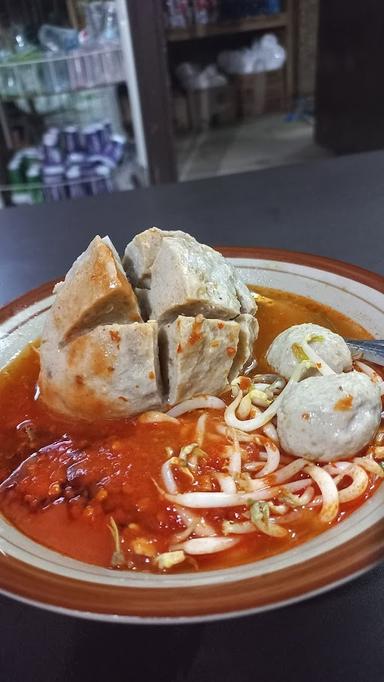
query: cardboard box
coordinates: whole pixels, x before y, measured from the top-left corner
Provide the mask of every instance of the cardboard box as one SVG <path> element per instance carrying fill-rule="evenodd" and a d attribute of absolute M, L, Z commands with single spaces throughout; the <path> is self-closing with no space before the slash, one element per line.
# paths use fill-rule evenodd
<path fill-rule="evenodd" d="M 263 113 L 265 109 L 266 79 L 266 74 L 264 72 L 260 73 L 240 74 L 234 77 L 234 81 L 238 98 L 238 108 L 240 118 L 252 118 Z"/>
<path fill-rule="evenodd" d="M 177 133 L 184 133 L 189 131 L 191 127 L 191 124 L 187 99 L 185 95 L 179 92 L 175 92 L 172 97 L 173 111 L 173 120 L 174 128 Z"/>
<path fill-rule="evenodd" d="M 234 85 L 236 89 L 238 100 L 238 110 L 240 118 L 251 118 L 269 112 L 284 110 L 285 100 L 285 89 L 284 72 L 282 68 L 278 70 L 259 73 L 243 74 L 234 76 Z"/>
<path fill-rule="evenodd" d="M 266 72 L 266 91 L 265 112 L 277 112 L 282 111 L 286 108 L 285 85 L 284 69 L 282 69 Z"/>
<path fill-rule="evenodd" d="M 233 86 L 229 85 L 222 86 L 198 90 L 192 90 L 187 92 L 188 106 L 191 123 L 194 130 L 204 130 L 211 126 L 218 126 L 233 123 L 236 119 L 237 112 L 236 95 Z"/>

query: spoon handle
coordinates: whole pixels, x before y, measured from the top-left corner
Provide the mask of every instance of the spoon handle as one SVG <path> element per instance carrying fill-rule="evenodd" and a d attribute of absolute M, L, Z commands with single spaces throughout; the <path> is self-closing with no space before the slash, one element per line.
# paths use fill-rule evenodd
<path fill-rule="evenodd" d="M 367 360 L 382 366 L 384 366 L 384 340 L 360 340 L 346 339 L 346 342 L 351 352 L 353 359 L 358 359 Z"/>

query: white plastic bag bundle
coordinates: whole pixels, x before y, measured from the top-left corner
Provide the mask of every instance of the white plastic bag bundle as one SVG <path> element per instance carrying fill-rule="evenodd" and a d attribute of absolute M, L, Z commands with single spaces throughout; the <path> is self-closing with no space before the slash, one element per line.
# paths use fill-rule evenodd
<path fill-rule="evenodd" d="M 183 88 L 187 90 L 199 90 L 222 86 L 227 84 L 227 77 L 219 72 L 215 64 L 211 64 L 203 68 L 195 64 L 187 62 L 182 62 L 176 69 L 176 75 Z"/>
<path fill-rule="evenodd" d="M 286 51 L 279 43 L 277 37 L 273 34 L 265 34 L 260 40 L 256 39 L 252 44 L 250 48 L 244 48 L 240 50 L 226 51 L 219 53 L 217 61 L 219 66 L 225 73 L 233 75 L 240 74 L 259 73 L 265 71 L 275 70 L 282 67 L 286 58 Z"/>

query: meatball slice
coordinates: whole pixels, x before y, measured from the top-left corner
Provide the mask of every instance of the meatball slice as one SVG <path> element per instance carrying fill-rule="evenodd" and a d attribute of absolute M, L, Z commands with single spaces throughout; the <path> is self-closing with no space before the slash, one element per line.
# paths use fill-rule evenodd
<path fill-rule="evenodd" d="M 68 416 L 88 420 L 100 418 L 106 419 L 128 417 L 143 411 L 161 407 L 162 401 L 158 355 L 158 327 L 155 321 L 126 324 L 101 325 L 90 331 L 78 336 L 61 348 L 57 345 L 57 337 L 52 327 L 42 340 L 41 351 L 41 370 L 39 380 L 40 390 L 45 403 L 53 410 Z"/>
<path fill-rule="evenodd" d="M 372 439 L 380 423 L 382 406 L 379 387 L 364 374 L 354 371 L 339 375 L 309 377 L 294 385 L 284 394 L 277 413 L 277 430 L 282 447 L 287 453 L 319 462 L 331 461 L 354 455 L 364 448 Z"/>
<path fill-rule="evenodd" d="M 163 231 L 154 227 L 139 234 L 127 245 L 123 262 L 131 281 L 141 289 L 147 289 L 147 311 L 150 317 L 161 322 L 173 321 L 180 314 L 191 316 L 201 313 L 208 318 L 233 319 L 241 313 L 255 314 L 257 309 L 254 298 L 231 264 L 226 261 L 222 255 L 213 249 L 199 242 L 190 235 L 180 231 Z"/>
<path fill-rule="evenodd" d="M 84 253 L 79 256 L 68 272 L 64 281 L 55 287 L 56 297 L 51 311 L 58 336 L 58 342 L 63 345 L 79 333 L 103 323 L 114 322 L 127 323 L 135 321 L 142 321 L 136 297 L 131 286 L 126 277 L 117 253 L 109 239 L 96 236 L 92 241 Z"/>
<path fill-rule="evenodd" d="M 168 400 L 171 405 L 199 394 L 220 394 L 227 386 L 229 373 L 237 352 L 240 327 L 238 322 L 207 319 L 200 315 L 194 317 L 179 316 L 175 321 L 164 326 L 160 332 L 160 355 L 163 372 L 164 384 L 168 386 L 169 394 Z"/>
<path fill-rule="evenodd" d="M 152 227 L 136 235 L 126 247 L 123 259 L 123 265 L 131 282 L 136 286 L 144 289 L 150 288 L 152 267 L 159 250 L 164 237 L 171 237 L 186 240 L 191 244 L 195 241 L 193 237 L 181 231 L 174 231 L 162 230 L 156 227 Z"/>
<path fill-rule="evenodd" d="M 352 369 L 352 359 L 350 351 L 344 339 L 339 335 L 319 325 L 308 323 L 307 324 L 295 325 L 282 332 L 274 339 L 267 352 L 266 357 L 269 364 L 277 373 L 289 380 L 295 368 L 302 360 L 306 359 L 305 344 L 309 344 L 310 348 L 328 365 L 330 369 L 337 373 Z"/>
<path fill-rule="evenodd" d="M 254 358 L 253 351 L 254 344 L 258 336 L 259 327 L 257 319 L 253 315 L 247 314 L 241 314 L 235 320 L 239 325 L 239 340 L 236 354 L 229 375 L 229 382 L 233 381 L 242 371 L 245 365 L 246 365 Z"/>

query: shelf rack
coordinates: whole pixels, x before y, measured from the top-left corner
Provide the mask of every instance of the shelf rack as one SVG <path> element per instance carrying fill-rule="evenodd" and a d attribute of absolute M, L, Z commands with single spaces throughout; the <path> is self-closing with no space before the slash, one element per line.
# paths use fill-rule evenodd
<path fill-rule="evenodd" d="M 48 96 L 90 89 L 118 83 L 124 81 L 123 57 L 120 45 L 101 49 L 80 49 L 67 55 L 51 56 L 46 56 L 18 61 L 8 61 L 0 64 L 0 97 L 3 101 L 23 97 L 31 98 L 39 96 Z"/>
<path fill-rule="evenodd" d="M 282 42 L 286 50 L 287 56 L 285 67 L 285 94 L 286 104 L 288 108 L 292 105 L 295 92 L 295 12 L 294 14 L 296 0 L 285 0 L 282 12 L 268 15 L 258 15 L 237 20 L 213 24 L 193 24 L 184 28 L 166 29 L 166 38 L 169 44 L 184 43 L 198 39 L 206 39 L 236 34 L 279 30 Z"/>
<path fill-rule="evenodd" d="M 234 33 L 240 33 L 254 31 L 259 31 L 272 30 L 286 27 L 288 22 L 288 15 L 286 11 L 281 13 L 270 15 L 261 15 L 239 20 L 240 21 L 225 22 L 218 24 L 208 24 L 204 25 L 200 24 L 192 25 L 185 28 L 167 29 L 167 39 L 171 42 L 178 42 Z"/>

